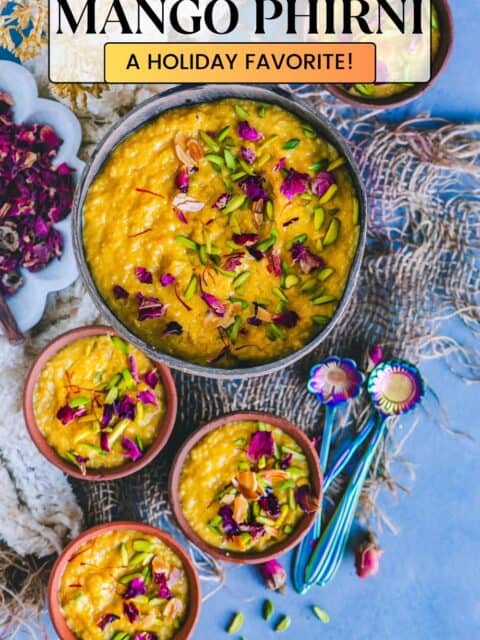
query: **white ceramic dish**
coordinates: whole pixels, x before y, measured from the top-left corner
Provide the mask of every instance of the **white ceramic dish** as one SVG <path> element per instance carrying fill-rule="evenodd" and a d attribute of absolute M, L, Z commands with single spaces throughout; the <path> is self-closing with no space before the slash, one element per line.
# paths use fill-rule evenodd
<path fill-rule="evenodd" d="M 64 162 L 76 170 L 75 178 L 77 182 L 85 164 L 77 156 L 82 137 L 80 124 L 73 112 L 59 102 L 38 97 L 38 90 L 33 76 L 20 64 L 8 61 L 0 61 L 0 91 L 9 93 L 14 98 L 14 117 L 16 122 L 38 123 L 51 125 L 63 141 L 54 163 L 55 167 Z M 78 276 L 78 270 L 73 250 L 72 239 L 71 214 L 55 226 L 62 234 L 64 241 L 64 248 L 60 260 L 54 260 L 44 269 L 34 274 L 22 268 L 25 283 L 16 293 L 6 299 L 21 331 L 25 332 L 37 324 L 43 315 L 48 294 L 63 289 L 74 282 Z"/>

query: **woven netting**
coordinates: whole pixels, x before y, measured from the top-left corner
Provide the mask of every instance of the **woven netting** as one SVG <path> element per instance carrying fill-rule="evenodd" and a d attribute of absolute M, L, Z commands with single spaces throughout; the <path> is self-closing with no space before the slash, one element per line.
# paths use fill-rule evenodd
<path fill-rule="evenodd" d="M 478 379 L 480 370 L 478 355 L 439 333 L 442 320 L 455 314 L 475 333 L 479 328 L 480 311 L 478 296 L 479 269 L 480 179 L 478 160 L 480 152 L 480 125 L 460 125 L 421 116 L 399 125 L 386 123 L 381 116 L 351 111 L 316 86 L 287 87 L 322 113 L 347 137 L 364 178 L 369 201 L 368 244 L 357 287 L 343 319 L 320 348 L 300 362 L 279 373 L 243 381 L 216 381 L 174 372 L 179 398 L 178 416 L 173 436 L 166 450 L 144 470 L 125 480 L 92 484 L 73 482 L 73 488 L 84 515 L 83 527 L 118 519 L 136 519 L 166 527 L 174 527 L 166 495 L 166 480 L 170 463 L 179 444 L 200 424 L 224 412 L 240 409 L 268 410 L 284 416 L 308 431 L 318 430 L 322 417 L 317 400 L 305 390 L 310 365 L 333 353 L 353 357 L 364 364 L 367 347 L 381 343 L 386 355 L 402 356 L 417 363 L 426 358 L 447 356 L 450 366 L 469 379 Z M 34 516 L 43 528 L 33 545 L 26 544 L 32 537 L 22 524 L 14 537 L 3 514 L 4 505 L 0 497 L 0 536 L 9 543 L 0 558 L 5 568 L 4 605 L 0 610 L 0 627 L 22 621 L 43 604 L 42 586 L 49 568 L 37 572 L 40 563 L 22 559 L 19 554 L 45 555 L 59 550 L 62 540 L 78 530 L 80 516 L 68 495 L 69 517 L 60 523 L 54 516 L 49 523 L 40 513 Z M 23 371 L 36 353 L 52 337 L 72 327 L 100 320 L 80 282 L 50 301 L 46 317 L 28 341 L 24 353 L 9 354 L 9 363 Z M 88 110 L 81 106 L 84 95 L 61 90 L 73 100 L 84 129 L 84 158 L 112 123 L 135 104 L 160 89 L 123 86 L 88 99 Z M 391 463 L 401 448 L 395 441 L 395 424 L 390 425 L 390 438 L 381 450 L 363 496 L 364 517 L 374 512 L 378 489 L 385 484 L 395 490 L 396 478 L 392 476 Z M 0 446 L 0 455 L 18 495 L 17 513 L 29 508 L 30 493 L 24 490 L 26 468 L 10 466 L 11 454 Z M 209 592 L 222 583 L 223 566 L 191 549 Z M 361 401 L 353 409 L 358 426 L 367 412 Z M 34 463 L 37 475 L 49 465 L 40 458 Z M 35 66 L 36 77 L 44 78 L 44 60 Z M 67 480 L 56 475 L 49 484 L 58 487 Z M 19 430 L 24 428 L 18 410 L 15 419 Z M 20 603 L 15 596 L 24 585 Z M 44 530 L 53 532 L 51 541 Z"/>

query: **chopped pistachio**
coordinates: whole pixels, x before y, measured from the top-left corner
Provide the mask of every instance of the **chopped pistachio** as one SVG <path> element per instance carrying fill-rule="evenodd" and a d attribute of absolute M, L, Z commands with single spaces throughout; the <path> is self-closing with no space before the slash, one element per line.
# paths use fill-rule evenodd
<path fill-rule="evenodd" d="M 373 87 L 372 87 L 367 84 L 358 83 L 354 85 L 354 89 L 359 93 L 362 95 L 367 96 L 371 96 L 373 92 Z"/>
<path fill-rule="evenodd" d="M 283 527 L 283 531 L 286 535 L 290 535 L 293 531 L 293 527 L 289 524 L 288 524 Z"/>
<path fill-rule="evenodd" d="M 75 408 L 77 407 L 84 406 L 90 403 L 90 398 L 89 398 L 85 396 L 79 396 L 75 398 L 74 398 L 68 403 L 71 408 Z"/>
<path fill-rule="evenodd" d="M 250 276 L 251 275 L 250 271 L 246 270 L 248 271 L 244 271 L 237 276 L 235 278 L 232 283 L 233 288 L 237 288 L 243 285 Z"/>
<path fill-rule="evenodd" d="M 175 239 L 177 243 L 185 247 L 190 250 L 197 251 L 198 247 L 196 242 L 192 240 L 192 239 L 182 235 L 177 235 Z"/>
<path fill-rule="evenodd" d="M 315 615 L 321 622 L 325 623 L 329 623 L 330 621 L 330 617 L 326 611 L 315 605 L 312 608 L 312 609 Z"/>
<path fill-rule="evenodd" d="M 130 640 L 131 638 L 131 636 L 127 633 L 123 631 L 118 631 L 112 636 L 111 640 Z"/>
<path fill-rule="evenodd" d="M 134 550 L 140 552 L 151 552 L 154 550 L 154 546 L 152 542 L 145 540 L 141 539 L 139 540 L 135 540 L 132 545 Z"/>
<path fill-rule="evenodd" d="M 271 158 L 271 155 L 267 153 L 265 154 L 264 154 L 257 160 L 256 165 L 258 168 L 262 168 Z"/>
<path fill-rule="evenodd" d="M 353 225 L 358 225 L 359 221 L 359 217 L 360 209 L 359 202 L 357 198 L 353 198 L 352 220 Z"/>
<path fill-rule="evenodd" d="M 244 616 L 242 613 L 238 612 L 233 617 L 228 627 L 227 628 L 227 632 L 230 634 L 238 633 L 242 627 L 244 622 Z"/>
<path fill-rule="evenodd" d="M 322 295 L 324 291 L 324 287 L 323 286 L 319 286 L 317 282 L 317 287 L 311 293 L 310 291 L 309 298 L 310 300 L 314 300 Z"/>
<path fill-rule="evenodd" d="M 334 196 L 338 190 L 338 185 L 334 183 L 330 186 L 326 192 L 319 200 L 319 204 L 324 204 L 330 201 Z"/>
<path fill-rule="evenodd" d="M 267 327 L 266 332 L 267 338 L 273 341 L 274 341 L 278 338 L 283 339 L 285 339 L 285 335 L 283 331 L 276 325 L 272 323 L 270 323 Z"/>
<path fill-rule="evenodd" d="M 244 461 L 239 461 L 237 464 L 237 469 L 241 471 L 248 471 L 250 470 L 250 466 L 248 462 Z"/>
<path fill-rule="evenodd" d="M 320 230 L 323 224 L 325 217 L 325 212 L 323 207 L 316 207 L 314 211 L 314 227 L 316 231 Z"/>
<path fill-rule="evenodd" d="M 273 288 L 272 289 L 272 293 L 276 296 L 281 300 L 285 302 L 288 302 L 288 298 L 285 294 L 280 288 L 276 287 L 275 287 Z"/>
<path fill-rule="evenodd" d="M 330 319 L 328 316 L 323 315 L 316 315 L 312 316 L 312 319 L 315 324 L 323 326 L 329 323 Z"/>
<path fill-rule="evenodd" d="M 329 161 L 327 158 L 323 158 L 310 165 L 309 169 L 314 172 L 317 173 L 326 169 L 329 163 Z"/>
<path fill-rule="evenodd" d="M 324 295 L 314 299 L 313 302 L 316 305 L 320 305 L 330 303 L 336 301 L 337 299 L 335 296 L 331 295 Z"/>
<path fill-rule="evenodd" d="M 128 551 L 126 546 L 123 542 L 120 546 L 120 550 L 121 562 L 123 566 L 127 566 L 129 561 L 129 556 Z"/>
<path fill-rule="evenodd" d="M 232 129 L 231 125 L 228 125 L 223 128 L 220 131 L 217 135 L 216 138 L 217 141 L 220 142 L 224 141 L 227 136 L 228 136 Z"/>
<path fill-rule="evenodd" d="M 265 207 L 265 211 L 266 215 L 269 220 L 273 220 L 273 203 L 269 200 L 268 202 L 267 200 Z"/>
<path fill-rule="evenodd" d="M 152 554 L 150 553 L 144 552 L 140 552 L 131 557 L 129 561 L 129 566 L 134 567 L 139 565 L 143 565 L 147 562 L 151 560 L 152 556 Z"/>
<path fill-rule="evenodd" d="M 276 624 L 275 629 L 276 632 L 281 632 L 285 631 L 290 627 L 291 623 L 291 618 L 288 616 L 283 616 L 280 621 Z"/>
<path fill-rule="evenodd" d="M 301 286 L 300 290 L 302 293 L 306 293 L 312 291 L 318 284 L 317 280 L 315 278 L 311 278 L 311 279 L 306 280 L 302 286 Z"/>
<path fill-rule="evenodd" d="M 277 239 L 273 232 L 270 236 L 259 243 L 257 245 L 258 250 L 262 251 L 266 251 L 272 247 L 275 243 L 276 239 Z"/>
<path fill-rule="evenodd" d="M 264 118 L 265 116 L 266 109 L 265 105 L 259 105 L 259 107 L 257 109 L 257 114 L 260 118 Z"/>
<path fill-rule="evenodd" d="M 301 243 L 303 244 L 308 238 L 307 234 L 303 233 L 295 236 L 292 238 L 290 240 L 287 244 L 287 249 L 291 249 L 292 246 L 296 243 Z"/>
<path fill-rule="evenodd" d="M 331 162 L 328 166 L 327 169 L 328 172 L 331 172 L 345 164 L 346 160 L 344 157 L 339 157 Z"/>
<path fill-rule="evenodd" d="M 237 115 L 242 118 L 247 118 L 249 114 L 248 113 L 245 108 L 238 104 L 234 104 L 234 109 Z"/>
<path fill-rule="evenodd" d="M 283 454 L 292 454 L 292 459 L 300 460 L 304 460 L 307 458 L 306 457 L 303 453 L 296 450 L 290 447 L 286 446 L 282 446 L 281 449 Z"/>
<path fill-rule="evenodd" d="M 223 213 L 228 214 L 240 208 L 248 199 L 244 194 L 236 194 L 230 199 L 226 206 L 222 211 Z"/>
<path fill-rule="evenodd" d="M 289 488 L 287 491 L 288 501 L 288 506 L 294 511 L 296 508 L 295 494 L 293 488 Z"/>
<path fill-rule="evenodd" d="M 214 139 L 204 131 L 200 131 L 199 134 L 203 142 L 213 151 L 217 153 L 220 151 L 220 147 Z"/>
<path fill-rule="evenodd" d="M 143 577 L 143 573 L 137 572 L 135 573 L 127 574 L 119 578 L 119 580 L 118 580 L 120 584 L 125 585 L 129 583 L 132 579 Z"/>
<path fill-rule="evenodd" d="M 124 419 L 119 422 L 115 427 L 108 437 L 109 446 L 111 447 L 118 439 L 123 433 L 128 426 L 130 421 L 128 419 Z"/>
<path fill-rule="evenodd" d="M 264 148 L 274 141 L 279 137 L 278 134 L 272 134 L 260 145 L 259 149 L 260 153 Z"/>
<path fill-rule="evenodd" d="M 128 346 L 126 342 L 119 337 L 115 335 L 112 335 L 111 338 L 112 343 L 118 348 L 120 349 L 120 351 L 126 355 L 128 354 Z"/>
<path fill-rule="evenodd" d="M 263 606 L 263 616 L 264 620 L 268 621 L 274 613 L 275 609 L 273 602 L 270 600 L 265 600 Z"/>
<path fill-rule="evenodd" d="M 231 151 L 225 148 L 224 153 L 224 158 L 225 164 L 230 171 L 234 172 L 236 168 L 236 161 L 235 157 Z"/>
<path fill-rule="evenodd" d="M 288 289 L 298 284 L 299 280 L 299 279 L 295 274 L 290 274 L 285 277 L 285 288 Z"/>
<path fill-rule="evenodd" d="M 238 338 L 239 333 L 241 326 L 241 318 L 240 316 L 236 316 L 234 321 L 230 328 L 229 329 L 229 334 L 230 340 L 232 344 L 235 344 Z"/>
<path fill-rule="evenodd" d="M 246 438 L 242 437 L 239 438 L 234 441 L 234 443 L 237 447 L 238 446 L 242 447 L 246 445 Z"/>
<path fill-rule="evenodd" d="M 204 265 L 206 265 L 208 261 L 208 257 L 207 253 L 206 246 L 202 244 L 198 247 L 198 251 L 200 262 Z"/>
<path fill-rule="evenodd" d="M 188 300 L 192 298 L 195 294 L 197 290 L 198 283 L 197 276 L 193 275 L 190 280 L 184 293 L 184 296 L 186 300 Z"/>
<path fill-rule="evenodd" d="M 206 159 L 212 164 L 221 169 L 225 166 L 225 161 L 223 157 L 217 154 L 206 154 Z"/>
<path fill-rule="evenodd" d="M 232 297 L 229 298 L 230 302 L 234 303 L 235 304 L 239 304 L 242 308 L 246 308 L 249 306 L 249 302 L 241 298 L 232 296 Z"/>
<path fill-rule="evenodd" d="M 239 171 L 231 175 L 232 180 L 236 182 L 247 175 L 245 171 L 241 170 L 243 171 Z"/>
<path fill-rule="evenodd" d="M 289 150 L 294 148 L 298 146 L 300 142 L 300 139 L 296 138 L 292 138 L 283 144 L 282 149 L 287 150 Z"/>
<path fill-rule="evenodd" d="M 328 246 L 332 244 L 337 240 L 340 227 L 340 221 L 336 218 L 332 218 L 325 236 L 323 239 L 324 246 Z"/>
<path fill-rule="evenodd" d="M 117 387 L 112 387 L 108 392 L 104 400 L 105 404 L 112 404 L 114 400 L 118 397 L 119 391 Z"/>
<path fill-rule="evenodd" d="M 335 271 L 333 268 L 327 267 L 325 268 L 324 268 L 317 274 L 317 278 L 322 281 L 324 281 L 330 277 L 334 272 Z"/>

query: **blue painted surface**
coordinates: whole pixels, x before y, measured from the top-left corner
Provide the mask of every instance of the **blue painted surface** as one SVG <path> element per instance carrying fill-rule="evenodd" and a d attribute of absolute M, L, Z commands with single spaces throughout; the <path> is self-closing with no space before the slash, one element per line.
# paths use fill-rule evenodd
<path fill-rule="evenodd" d="M 238 610 L 245 612 L 246 620 L 242 633 L 246 640 L 266 640 L 270 638 L 340 640 L 480 640 L 480 453 L 478 444 L 443 432 L 421 413 L 421 423 L 405 447 L 405 455 L 415 466 L 417 476 L 411 497 L 400 495 L 396 505 L 388 495 L 383 496 L 381 502 L 389 517 L 399 529 L 398 536 L 385 531 L 379 538 L 384 551 L 378 577 L 363 581 L 355 577 L 352 554 L 347 556 L 335 580 L 324 589 L 316 588 L 305 596 L 296 596 L 290 584 L 286 595 L 271 594 L 264 591 L 255 568 L 231 566 L 228 570 L 226 588 L 205 603 L 195 640 L 228 638 L 225 629 L 231 615 Z M 480 85 L 477 68 L 478 52 L 478 0 L 454 0 L 452 4 L 457 34 L 453 56 L 447 71 L 437 85 L 415 102 L 389 113 L 389 117 L 401 119 L 423 111 L 461 121 L 480 120 Z M 421 369 L 440 396 L 451 418 L 452 427 L 467 431 L 475 437 L 480 425 L 478 414 L 478 386 L 468 386 L 452 375 L 442 362 L 430 362 Z M 442 327 L 442 333 L 457 337 L 473 346 L 471 339 L 459 322 L 453 321 Z M 261 619 L 261 605 L 265 597 L 271 597 L 278 611 L 269 625 Z M 293 621 L 290 630 L 279 635 L 271 629 L 281 613 L 290 615 Z M 309 608 L 316 603 L 328 612 L 332 621 L 326 626 L 316 620 Z M 290 556 L 284 558 L 285 566 L 289 566 Z"/>

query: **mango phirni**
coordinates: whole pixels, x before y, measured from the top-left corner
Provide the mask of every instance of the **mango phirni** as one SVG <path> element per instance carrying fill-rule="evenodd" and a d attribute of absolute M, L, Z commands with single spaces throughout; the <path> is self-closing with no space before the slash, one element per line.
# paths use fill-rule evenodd
<path fill-rule="evenodd" d="M 186 361 L 227 367 L 273 361 L 304 346 L 331 318 L 342 297 L 359 238 L 359 204 L 345 158 L 310 126 L 280 107 L 247 100 L 226 100 L 173 109 L 136 131 L 116 147 L 91 185 L 84 205 L 84 245 L 89 267 L 100 294 L 117 317 L 145 342 Z"/>
<path fill-rule="evenodd" d="M 247 552 L 260 552 L 290 536 L 305 513 L 315 512 L 318 508 L 318 499 L 312 488 L 309 468 L 305 453 L 292 437 L 279 428 L 262 422 L 250 421 L 242 421 L 223 425 L 203 437 L 190 451 L 181 471 L 179 486 L 179 495 L 184 516 L 194 531 L 208 544 L 226 551 Z"/>
<path fill-rule="evenodd" d="M 107 532 L 86 543 L 76 552 L 67 564 L 61 580 L 59 599 L 63 615 L 68 626 L 80 640 L 167 640 L 173 637 L 182 624 L 188 609 L 188 580 L 182 561 L 173 550 L 158 538 L 131 530 Z"/>
<path fill-rule="evenodd" d="M 366 98 L 372 100 L 378 100 L 395 96 L 401 94 L 415 86 L 415 83 L 365 83 L 361 84 L 357 83 L 352 85 L 343 85 L 343 88 L 350 94 L 357 97 Z M 436 57 L 440 47 L 440 42 L 441 36 L 439 18 L 437 9 L 432 4 L 431 15 L 431 57 L 433 61 Z"/>
<path fill-rule="evenodd" d="M 37 425 L 51 447 L 61 456 L 80 469 L 84 475 L 88 468 L 94 469 L 119 467 L 127 462 L 139 460 L 158 435 L 166 409 L 165 393 L 157 370 L 152 362 L 136 348 L 114 335 L 97 335 L 76 340 L 57 352 L 44 366 L 38 378 L 34 393 L 34 411 Z"/>

